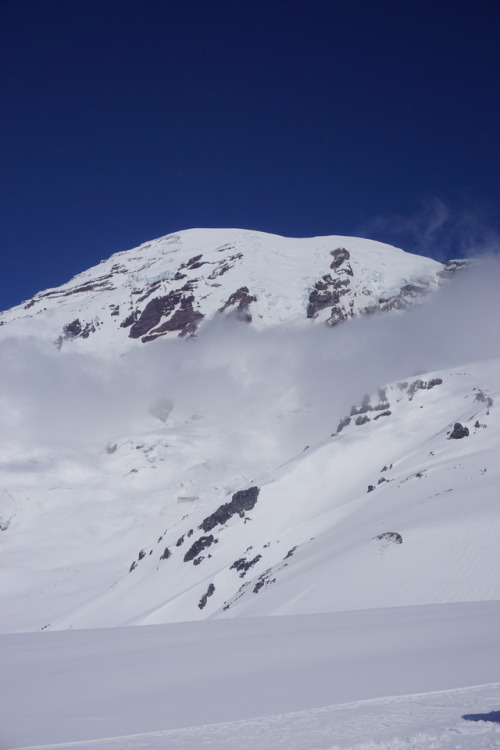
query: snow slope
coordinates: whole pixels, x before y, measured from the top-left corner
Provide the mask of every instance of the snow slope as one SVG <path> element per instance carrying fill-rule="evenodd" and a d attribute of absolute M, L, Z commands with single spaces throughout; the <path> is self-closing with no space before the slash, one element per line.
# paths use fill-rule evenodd
<path fill-rule="evenodd" d="M 434 373 L 391 385 L 371 398 L 370 411 L 352 418 L 349 425 L 252 482 L 238 473 L 235 464 L 206 460 L 212 437 L 196 426 L 200 433 L 194 437 L 189 423 L 182 443 L 177 426 L 164 431 L 141 435 L 141 441 L 126 439 L 110 454 L 59 457 L 55 467 L 48 456 L 31 466 L 4 468 L 4 484 L 11 487 L 12 521 L 2 536 L 3 630 L 111 626 L 250 615 L 295 614 L 418 604 L 500 599 L 499 519 L 497 507 L 499 426 L 496 418 L 499 362 Z M 241 491 L 254 487 L 255 505 L 204 530 L 203 523 Z M 470 436 L 455 440 L 449 434 L 457 421 L 468 427 Z M 24 507 L 15 506 L 14 497 L 27 497 Z M 369 415 L 370 421 L 355 424 Z"/>
<path fill-rule="evenodd" d="M 9 688 L 2 697 L 2 748 L 70 742 L 93 748 L 229 748 L 317 748 L 348 747 L 365 748 L 498 747 L 499 735 L 494 725 L 485 735 L 491 744 L 480 743 L 485 729 L 461 717 L 498 710 L 498 634 L 499 602 L 479 602 L 275 618 L 240 618 L 236 620 L 182 623 L 148 627 L 4 635 L 0 637 L 0 658 L 4 674 L 9 674 Z M 389 696 L 445 691 L 490 683 L 490 687 L 397 699 Z M 120 738 L 112 742 L 103 741 L 107 736 Z M 460 742 L 472 738 L 477 744 Z"/>

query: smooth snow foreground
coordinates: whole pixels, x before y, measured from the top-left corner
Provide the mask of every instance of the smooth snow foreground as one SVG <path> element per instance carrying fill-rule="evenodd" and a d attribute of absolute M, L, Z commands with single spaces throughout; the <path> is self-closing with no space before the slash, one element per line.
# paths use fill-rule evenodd
<path fill-rule="evenodd" d="M 79 746 L 98 749 L 206 748 L 247 750 L 284 747 L 291 750 L 319 748 L 500 748 L 498 718 L 500 699 L 498 633 L 500 602 L 473 602 L 311 615 L 179 623 L 145 627 L 0 635 L 0 667 L 3 677 L 1 749 L 81 742 Z"/>

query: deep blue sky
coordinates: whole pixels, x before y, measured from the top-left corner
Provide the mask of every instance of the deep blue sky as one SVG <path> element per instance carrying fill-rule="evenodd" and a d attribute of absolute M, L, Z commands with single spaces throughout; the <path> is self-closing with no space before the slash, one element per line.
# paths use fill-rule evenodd
<path fill-rule="evenodd" d="M 365 234 L 414 250 L 447 256 L 465 253 L 478 236 L 489 241 L 500 227 L 500 56 L 498 40 L 500 2 L 479 0 L 463 9 L 455 2 L 336 2 L 332 0 L 245 2 L 174 0 L 0 0 L 0 146 L 1 150 L 0 307 L 4 309 L 47 287 L 56 285 L 112 253 L 172 231 L 195 226 L 238 226 L 294 236 L 325 234 Z"/>

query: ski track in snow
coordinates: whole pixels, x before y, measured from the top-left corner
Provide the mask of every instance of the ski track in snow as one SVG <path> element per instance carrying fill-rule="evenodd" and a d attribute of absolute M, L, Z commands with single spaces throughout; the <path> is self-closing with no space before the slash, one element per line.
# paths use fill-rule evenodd
<path fill-rule="evenodd" d="M 410 750 L 492 750 L 500 748 L 500 683 L 417 695 L 391 697 L 378 700 L 362 701 L 241 721 L 230 722 L 165 731 L 57 745 L 30 746 L 30 750 L 65 750 L 177 750 Z"/>

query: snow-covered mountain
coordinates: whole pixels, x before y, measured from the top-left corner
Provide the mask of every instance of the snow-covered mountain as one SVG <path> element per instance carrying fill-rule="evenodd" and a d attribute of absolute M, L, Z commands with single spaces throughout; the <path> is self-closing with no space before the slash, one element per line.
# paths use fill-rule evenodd
<path fill-rule="evenodd" d="M 239 230 L 188 230 L 116 255 L 58 287 L 0 314 L 0 662 L 9 679 L 0 734 L 0 747 L 63 745 L 93 748 L 307 748 L 492 748 L 498 743 L 495 651 L 500 588 L 498 489 L 500 482 L 500 375 L 498 263 L 451 261 L 445 265 L 373 241 L 344 237 L 293 239 Z"/>
<path fill-rule="evenodd" d="M 398 368 L 404 378 L 395 382 L 375 381 L 394 371 L 376 367 L 380 347 L 400 347 L 399 334 L 371 312 L 390 312 L 391 326 L 413 318 L 405 311 L 415 299 L 423 310 L 464 262 L 441 263 L 372 241 L 343 237 L 292 239 L 239 230 L 189 230 L 116 255 L 59 288 L 37 294 L 32 300 L 3 314 L 0 331 L 8 379 L 21 381 L 10 395 L 4 381 L 0 555 L 5 605 L 1 617 L 4 630 L 124 625 L 261 614 L 310 613 L 374 607 L 499 598 L 500 584 L 495 487 L 498 483 L 497 455 L 500 433 L 494 414 L 498 397 L 498 363 L 480 362 L 416 374 Z M 139 380 L 109 375 L 130 360 L 129 371 L 146 371 Z M 360 337 L 364 359 L 348 351 Z M 372 370 L 373 379 L 359 380 L 354 369 Z M 289 354 L 300 360 L 311 358 L 314 377 Z M 378 385 L 363 396 L 357 382 Z M 164 392 L 147 372 L 157 368 Z M 172 397 L 179 383 L 188 382 L 187 390 Z M 27 361 L 34 375 L 23 384 Z M 431 325 L 439 325 L 438 311 L 431 312 Z M 344 358 L 342 374 L 331 363 Z M 292 372 L 288 380 L 276 375 L 281 369 Z M 358 326 L 337 324 L 359 317 Z M 26 404 L 26 391 L 31 388 L 34 403 Z M 391 330 L 389 340 L 380 339 L 380 331 Z M 151 349 L 140 344 L 161 338 Z M 313 330 L 310 321 L 328 324 Z"/>
<path fill-rule="evenodd" d="M 405 309 L 416 298 L 437 287 L 439 283 L 464 265 L 464 261 L 453 261 L 444 265 L 375 241 L 340 236 L 294 239 L 252 231 L 217 229 L 193 229 L 157 239 L 129 251 L 117 253 L 60 287 L 41 292 L 28 301 L 0 315 L 0 325 L 8 323 L 7 334 L 30 335 L 54 340 L 59 347 L 78 344 L 84 352 L 88 341 L 93 352 L 123 352 L 138 343 L 151 341 L 164 336 L 187 336 L 196 332 L 203 322 L 222 314 L 231 315 L 260 329 L 285 323 L 325 322 L 332 326 L 355 316 L 382 310 Z"/>

